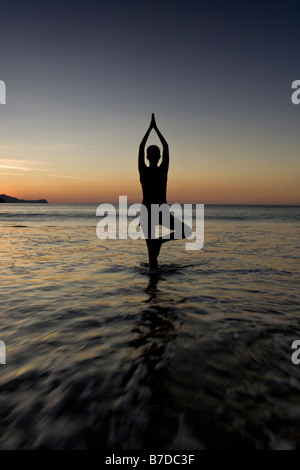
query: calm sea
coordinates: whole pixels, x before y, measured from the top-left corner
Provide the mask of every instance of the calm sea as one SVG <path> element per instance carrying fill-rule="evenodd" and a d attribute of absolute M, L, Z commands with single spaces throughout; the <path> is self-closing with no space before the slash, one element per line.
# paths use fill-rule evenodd
<path fill-rule="evenodd" d="M 153 274 L 148 271 L 146 246 L 143 240 L 99 240 L 96 235 L 96 205 L 70 205 L 0 204 L 1 255 L 0 338 L 6 345 L 6 364 L 0 365 L 0 449 L 183 449 L 300 449 L 300 367 L 291 361 L 293 341 L 300 340 L 299 252 L 300 206 L 205 206 L 205 244 L 201 251 L 186 251 L 184 241 L 171 241 L 162 247 L 159 271 Z"/>

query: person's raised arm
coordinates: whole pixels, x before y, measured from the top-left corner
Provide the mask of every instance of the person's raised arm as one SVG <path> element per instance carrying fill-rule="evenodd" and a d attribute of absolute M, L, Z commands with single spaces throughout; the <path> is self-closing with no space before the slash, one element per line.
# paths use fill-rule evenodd
<path fill-rule="evenodd" d="M 154 114 L 152 116 L 152 121 L 150 122 L 154 121 L 153 126 L 153 128 L 156 132 L 160 140 L 163 147 L 163 150 L 161 167 L 165 167 L 166 170 L 168 170 L 169 162 L 169 147 L 167 142 L 159 130 L 155 121 Z"/>
<path fill-rule="evenodd" d="M 155 115 L 152 115 L 152 119 L 149 127 L 147 131 L 140 144 L 139 149 L 138 162 L 138 166 L 140 173 L 146 167 L 145 160 L 145 148 L 146 142 L 152 129 L 153 129 L 153 116 Z"/>

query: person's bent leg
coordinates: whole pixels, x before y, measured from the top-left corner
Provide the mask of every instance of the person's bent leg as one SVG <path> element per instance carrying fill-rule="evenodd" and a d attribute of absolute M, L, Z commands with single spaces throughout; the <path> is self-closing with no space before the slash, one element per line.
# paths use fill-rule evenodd
<path fill-rule="evenodd" d="M 192 229 L 180 219 L 176 217 L 171 213 L 170 214 L 170 221 L 169 226 L 165 225 L 164 226 L 168 229 L 172 231 L 172 232 L 164 236 L 160 237 L 161 243 L 164 243 L 170 240 L 183 239 L 190 237 L 192 234 Z"/>

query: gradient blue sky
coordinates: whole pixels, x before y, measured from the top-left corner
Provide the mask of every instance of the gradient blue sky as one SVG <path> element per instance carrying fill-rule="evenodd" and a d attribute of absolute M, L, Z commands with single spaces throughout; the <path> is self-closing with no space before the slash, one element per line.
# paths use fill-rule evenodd
<path fill-rule="evenodd" d="M 259 1 L 240 2 L 181 0 L 138 1 L 134 0 L 74 1 L 5 1 L 1 2 L 0 33 L 0 79 L 5 81 L 7 88 L 7 104 L 0 107 L 0 192 L 19 197 L 46 198 L 51 202 L 100 202 L 118 200 L 119 194 L 126 194 L 133 202 L 141 199 L 137 168 L 137 153 L 139 144 L 154 112 L 159 126 L 169 143 L 171 156 L 168 189 L 169 201 L 211 203 L 300 203 L 300 185 L 299 140 L 300 107 L 291 103 L 291 83 L 299 78 L 300 4 L 296 2 Z M 151 136 L 149 143 L 157 143 L 155 137 Z"/>

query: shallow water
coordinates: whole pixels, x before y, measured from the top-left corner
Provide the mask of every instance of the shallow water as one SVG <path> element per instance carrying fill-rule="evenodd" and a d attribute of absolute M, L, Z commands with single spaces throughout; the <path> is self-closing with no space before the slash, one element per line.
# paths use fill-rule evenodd
<path fill-rule="evenodd" d="M 30 205 L 1 204 L 0 222 L 1 236 L 1 320 L 0 339 L 6 343 L 7 363 L 0 366 L 0 449 L 7 449 L 238 449 L 300 449 L 300 367 L 291 362 L 291 343 L 300 338 L 299 313 L 299 241 L 300 207 L 247 207 L 217 206 L 205 208 L 205 245 L 201 251 L 186 251 L 184 241 L 173 241 L 163 245 L 158 273 L 149 273 L 144 240 L 99 240 L 96 235 L 96 206 Z"/>

